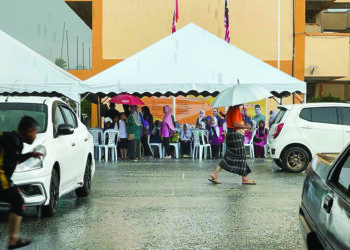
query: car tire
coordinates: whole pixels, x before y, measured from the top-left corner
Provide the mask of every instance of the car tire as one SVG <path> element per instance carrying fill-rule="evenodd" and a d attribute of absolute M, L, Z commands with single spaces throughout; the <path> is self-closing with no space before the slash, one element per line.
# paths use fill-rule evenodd
<path fill-rule="evenodd" d="M 275 164 L 276 164 L 279 168 L 284 169 L 283 166 L 282 161 L 279 159 L 274 159 Z"/>
<path fill-rule="evenodd" d="M 85 170 L 84 175 L 84 183 L 82 187 L 75 190 L 76 195 L 79 197 L 85 197 L 89 195 L 91 190 L 91 163 L 89 159 L 87 161 Z"/>
<path fill-rule="evenodd" d="M 42 216 L 45 217 L 51 217 L 56 213 L 58 205 L 59 195 L 59 178 L 57 173 L 55 169 L 52 170 L 50 185 L 50 200 L 48 205 L 42 207 Z"/>
<path fill-rule="evenodd" d="M 293 173 L 299 173 L 303 171 L 309 166 L 310 158 L 306 150 L 300 147 L 292 147 L 287 149 L 283 155 L 282 161 L 283 167 L 286 170 Z"/>

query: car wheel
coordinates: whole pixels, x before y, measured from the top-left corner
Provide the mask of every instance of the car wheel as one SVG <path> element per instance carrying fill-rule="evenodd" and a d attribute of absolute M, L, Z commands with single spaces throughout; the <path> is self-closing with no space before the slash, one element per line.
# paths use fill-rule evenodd
<path fill-rule="evenodd" d="M 86 165 L 84 176 L 84 183 L 82 187 L 75 190 L 76 195 L 80 197 L 85 197 L 89 195 L 91 190 L 91 163 L 89 159 L 88 158 Z"/>
<path fill-rule="evenodd" d="M 50 217 L 54 215 L 56 213 L 58 205 L 59 195 L 59 180 L 58 175 L 55 169 L 52 170 L 50 185 L 50 200 L 48 205 L 42 207 L 42 215 L 45 217 Z"/>
<path fill-rule="evenodd" d="M 286 170 L 294 173 L 298 173 L 303 171 L 308 167 L 310 159 L 308 153 L 303 148 L 299 147 L 292 147 L 288 149 L 287 149 L 282 158 L 283 168 Z"/>
<path fill-rule="evenodd" d="M 280 168 L 283 169 L 283 165 L 281 160 L 279 159 L 274 159 L 275 164 Z"/>

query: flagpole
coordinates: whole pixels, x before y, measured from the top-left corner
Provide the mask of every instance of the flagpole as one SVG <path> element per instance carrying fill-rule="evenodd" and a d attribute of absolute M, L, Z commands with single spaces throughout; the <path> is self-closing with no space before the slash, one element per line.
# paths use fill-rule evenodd
<path fill-rule="evenodd" d="M 277 0 L 277 67 L 280 71 L 280 0 Z"/>

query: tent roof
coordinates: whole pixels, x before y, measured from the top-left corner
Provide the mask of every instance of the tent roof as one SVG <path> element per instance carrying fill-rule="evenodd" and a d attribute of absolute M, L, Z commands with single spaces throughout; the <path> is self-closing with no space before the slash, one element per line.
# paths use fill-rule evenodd
<path fill-rule="evenodd" d="M 78 102 L 78 84 L 80 80 L 56 65 L 7 34 L 0 30 L 0 95 L 6 95 L 21 94 L 28 95 L 52 95 L 56 96 L 63 95 L 68 97 Z"/>
<path fill-rule="evenodd" d="M 216 94 L 224 89 L 240 82 L 242 84 L 257 84 L 264 85 L 268 90 L 280 93 L 287 92 L 291 93 L 297 91 L 306 93 L 306 84 L 269 65 L 192 23 L 121 62 L 86 80 L 81 88 L 81 92 L 102 93 L 106 94 L 127 92 L 132 94 L 149 96 L 194 94 Z"/>

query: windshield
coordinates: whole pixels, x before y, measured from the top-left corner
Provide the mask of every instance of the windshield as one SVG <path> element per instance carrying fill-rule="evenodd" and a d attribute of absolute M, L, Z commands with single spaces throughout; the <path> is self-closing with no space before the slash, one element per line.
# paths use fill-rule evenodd
<path fill-rule="evenodd" d="M 36 120 L 40 126 L 39 134 L 45 132 L 47 127 L 47 105 L 43 104 L 23 103 L 0 103 L 0 131 L 5 132 L 16 130 L 20 121 L 23 116 L 29 116 Z"/>
<path fill-rule="evenodd" d="M 280 109 L 273 123 L 273 124 L 277 124 L 280 123 L 280 122 L 282 119 L 286 111 L 286 109 L 282 108 L 278 108 Z"/>

